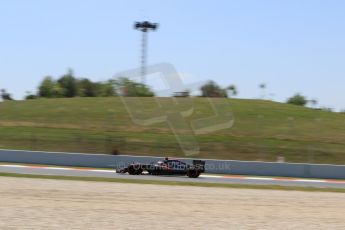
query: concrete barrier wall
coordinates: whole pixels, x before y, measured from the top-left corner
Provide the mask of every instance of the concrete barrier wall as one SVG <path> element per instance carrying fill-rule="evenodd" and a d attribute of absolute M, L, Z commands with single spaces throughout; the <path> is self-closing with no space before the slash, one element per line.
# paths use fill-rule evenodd
<path fill-rule="evenodd" d="M 292 163 L 259 162 L 251 161 L 212 160 L 211 160 L 206 160 L 206 173 L 231 174 L 251 175 L 270 176 L 299 177 L 322 178 L 345 179 L 345 165 L 308 164 Z M 41 164 L 65 166 L 95 167 L 104 168 L 116 168 L 127 165 L 130 163 L 135 162 L 148 163 L 164 159 L 159 157 L 139 156 L 117 155 L 92 154 L 64 153 L 31 151 L 7 150 L 0 150 L 0 162 L 24 163 L 31 164 Z M 182 160 L 188 163 L 192 163 L 192 159 L 183 158 Z"/>
<path fill-rule="evenodd" d="M 70 166 L 90 167 L 109 168 L 113 168 L 128 164 L 134 162 L 139 162 L 148 163 L 164 158 L 150 157 L 146 157 L 130 156 L 122 155 L 114 156 L 116 155 L 94 154 L 70 153 L 50 152 L 32 151 L 10 150 L 0 150 L 0 162 L 26 163 L 31 164 L 45 164 L 49 165 Z"/>

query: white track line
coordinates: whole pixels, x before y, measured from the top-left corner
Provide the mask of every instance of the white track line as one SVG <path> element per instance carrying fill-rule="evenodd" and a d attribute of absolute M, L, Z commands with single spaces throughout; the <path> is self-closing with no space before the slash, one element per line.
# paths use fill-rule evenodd
<path fill-rule="evenodd" d="M 276 179 L 274 178 L 260 177 L 245 177 L 246 179 L 253 180 L 266 180 L 271 181 Z"/>
<path fill-rule="evenodd" d="M 324 180 L 318 180 L 304 179 L 295 179 L 294 181 L 302 182 L 306 182 L 319 183 L 324 183 L 328 181 Z"/>
<path fill-rule="evenodd" d="M 111 173 L 115 173 L 115 170 L 104 170 L 90 169 L 92 170 L 87 170 L 85 171 L 97 172 L 102 172 Z M 86 170 L 82 170 L 84 171 Z"/>

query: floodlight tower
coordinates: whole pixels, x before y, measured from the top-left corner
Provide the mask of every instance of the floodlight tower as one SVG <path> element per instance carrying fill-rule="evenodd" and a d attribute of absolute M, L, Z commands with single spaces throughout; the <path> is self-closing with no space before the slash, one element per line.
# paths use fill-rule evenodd
<path fill-rule="evenodd" d="M 142 21 L 144 22 L 135 22 L 134 27 L 136 29 L 141 31 L 142 33 L 142 44 L 141 63 L 141 80 L 144 85 L 145 83 L 146 68 L 147 50 L 147 32 L 151 31 L 150 30 L 154 31 L 158 28 L 158 24 L 156 23 L 151 23 L 147 21 Z"/>

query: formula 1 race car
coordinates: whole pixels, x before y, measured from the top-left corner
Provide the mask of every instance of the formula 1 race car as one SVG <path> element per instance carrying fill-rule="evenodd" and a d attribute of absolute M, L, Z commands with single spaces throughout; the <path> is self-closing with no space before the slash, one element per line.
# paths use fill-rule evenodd
<path fill-rule="evenodd" d="M 122 168 L 116 170 L 117 173 L 127 173 L 131 175 L 141 175 L 144 171 L 151 175 L 186 175 L 191 178 L 198 178 L 201 173 L 205 172 L 205 161 L 197 160 L 193 160 L 193 164 L 191 165 L 178 160 L 165 158 L 165 161 L 159 161 L 155 163 L 153 162 L 149 164 L 133 163 L 126 167 Z"/>

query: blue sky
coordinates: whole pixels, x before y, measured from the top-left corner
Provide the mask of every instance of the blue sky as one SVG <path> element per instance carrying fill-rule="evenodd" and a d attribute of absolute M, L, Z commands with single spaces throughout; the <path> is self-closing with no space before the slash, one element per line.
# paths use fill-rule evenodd
<path fill-rule="evenodd" d="M 156 1 L 70 0 L 13 0 L 0 2 L 0 88 L 6 88 L 18 99 L 22 98 L 26 91 L 34 91 L 42 78 L 47 75 L 60 76 L 69 68 L 73 68 L 77 76 L 98 80 L 110 79 L 117 72 L 137 67 L 139 63 L 140 33 L 133 29 L 133 21 L 149 20 L 160 24 L 159 30 L 149 34 L 149 64 L 167 62 L 173 64 L 187 82 L 212 79 L 222 85 L 234 84 L 238 86 L 240 98 L 257 98 L 261 95 L 258 85 L 263 82 L 267 84 L 266 97 L 279 101 L 284 101 L 294 93 L 299 92 L 310 98 L 318 99 L 320 106 L 326 106 L 345 110 L 345 0 L 276 0 L 200 1 L 192 0 Z"/>

